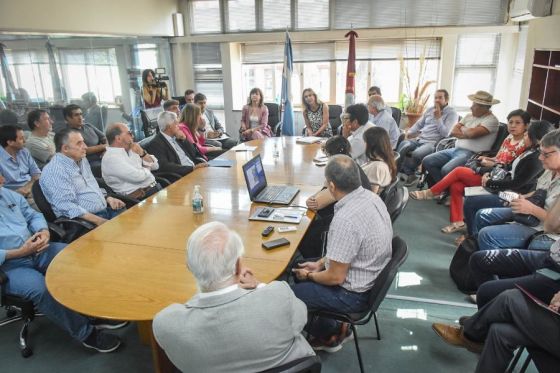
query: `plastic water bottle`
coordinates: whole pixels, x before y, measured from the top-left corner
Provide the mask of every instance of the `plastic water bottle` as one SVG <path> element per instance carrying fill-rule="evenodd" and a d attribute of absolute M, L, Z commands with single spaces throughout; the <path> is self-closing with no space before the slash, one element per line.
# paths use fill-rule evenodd
<path fill-rule="evenodd" d="M 203 199 L 202 195 L 200 192 L 200 185 L 195 185 L 194 188 L 192 200 L 192 204 L 193 214 L 202 214 L 204 210 Z"/>
<path fill-rule="evenodd" d="M 275 141 L 273 151 L 273 158 L 275 159 L 279 158 L 279 152 L 278 145 Z"/>

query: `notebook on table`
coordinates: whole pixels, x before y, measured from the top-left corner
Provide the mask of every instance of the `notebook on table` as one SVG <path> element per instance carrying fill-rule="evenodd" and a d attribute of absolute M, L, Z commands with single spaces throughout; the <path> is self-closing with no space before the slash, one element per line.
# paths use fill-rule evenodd
<path fill-rule="evenodd" d="M 257 155 L 245 164 L 242 167 L 250 198 L 254 202 L 288 205 L 300 191 L 297 187 L 285 185 L 268 185 L 267 182 L 265 173 L 260 155 Z"/>
<path fill-rule="evenodd" d="M 560 316 L 560 313 L 557 312 L 549 308 L 549 305 L 545 303 L 538 298 L 536 297 L 520 285 L 519 284 L 515 284 L 516 287 L 527 297 L 536 304 L 542 308 L 543 308 L 557 315 L 558 316 Z"/>

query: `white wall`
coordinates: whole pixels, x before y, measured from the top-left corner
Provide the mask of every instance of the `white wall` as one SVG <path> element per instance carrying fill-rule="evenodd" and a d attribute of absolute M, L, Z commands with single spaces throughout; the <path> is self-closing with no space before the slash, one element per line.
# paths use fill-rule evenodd
<path fill-rule="evenodd" d="M 178 0 L 79 0 L 75 1 L 61 0 L 0 0 L 0 31 L 15 31 L 45 33 L 57 33 L 115 35 L 173 36 L 172 13 L 176 13 L 178 9 Z"/>
<path fill-rule="evenodd" d="M 553 7 L 552 16 L 536 19 L 529 21 L 529 25 L 527 43 L 522 89 L 520 100 L 520 106 L 525 108 L 527 103 L 532 70 L 533 57 L 535 49 L 553 49 L 560 50 L 560 0 L 555 0 Z"/>

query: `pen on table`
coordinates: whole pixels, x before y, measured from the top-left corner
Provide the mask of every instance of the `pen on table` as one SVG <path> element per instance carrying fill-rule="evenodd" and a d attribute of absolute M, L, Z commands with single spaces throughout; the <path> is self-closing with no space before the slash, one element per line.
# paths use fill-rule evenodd
<path fill-rule="evenodd" d="M 295 219 L 299 218 L 299 216 L 288 215 L 284 215 L 284 218 L 288 218 Z"/>

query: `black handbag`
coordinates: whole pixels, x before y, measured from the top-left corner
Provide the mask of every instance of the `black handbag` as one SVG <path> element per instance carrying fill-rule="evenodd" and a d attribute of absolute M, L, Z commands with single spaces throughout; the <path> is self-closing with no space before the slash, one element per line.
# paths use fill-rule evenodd
<path fill-rule="evenodd" d="M 537 217 L 528 214 L 524 214 L 514 213 L 513 215 L 513 219 L 515 222 L 523 224 L 530 227 L 534 227 L 540 225 L 540 221 Z M 532 196 L 526 198 L 528 201 L 539 207 L 544 208 L 547 194 L 547 190 L 539 189 L 534 192 Z"/>

